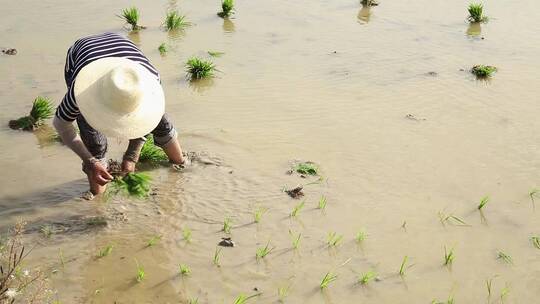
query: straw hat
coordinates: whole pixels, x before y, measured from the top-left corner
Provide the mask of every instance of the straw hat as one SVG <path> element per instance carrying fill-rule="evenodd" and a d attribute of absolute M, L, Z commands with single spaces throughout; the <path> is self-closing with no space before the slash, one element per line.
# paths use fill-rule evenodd
<path fill-rule="evenodd" d="M 124 58 L 109 57 L 96 60 L 85 66 L 76 77 L 74 91 L 76 101 L 82 115 L 93 128 L 110 137 L 133 139 L 149 134 L 158 124 L 164 113 L 165 103 L 163 90 L 155 75 L 150 72 L 142 65 L 134 61 Z"/>

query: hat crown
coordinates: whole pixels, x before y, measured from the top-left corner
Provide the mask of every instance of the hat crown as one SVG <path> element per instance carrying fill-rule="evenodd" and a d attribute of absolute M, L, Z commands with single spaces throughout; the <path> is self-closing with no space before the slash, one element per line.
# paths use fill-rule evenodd
<path fill-rule="evenodd" d="M 103 80 L 103 94 L 104 100 L 112 111 L 123 114 L 129 113 L 135 110 L 139 105 L 141 92 L 140 87 L 140 78 L 138 74 L 138 71 L 130 66 L 123 66 L 121 65 L 116 67 L 106 74 Z"/>

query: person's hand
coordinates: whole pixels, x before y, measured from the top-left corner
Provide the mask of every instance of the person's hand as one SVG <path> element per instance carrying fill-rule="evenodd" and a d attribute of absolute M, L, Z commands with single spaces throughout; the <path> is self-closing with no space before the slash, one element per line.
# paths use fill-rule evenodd
<path fill-rule="evenodd" d="M 112 180 L 113 176 L 109 173 L 107 169 L 102 163 L 98 161 L 95 161 L 91 163 L 90 168 L 91 172 L 90 175 L 91 179 L 95 181 L 98 184 L 102 186 L 106 184 Z"/>
<path fill-rule="evenodd" d="M 123 160 L 122 165 L 122 169 L 123 173 L 130 173 L 135 171 L 135 169 L 136 163 L 130 160 Z"/>

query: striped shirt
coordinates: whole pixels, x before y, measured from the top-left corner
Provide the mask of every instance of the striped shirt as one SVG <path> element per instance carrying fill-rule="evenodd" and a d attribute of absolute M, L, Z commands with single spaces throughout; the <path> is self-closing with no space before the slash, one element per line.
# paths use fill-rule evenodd
<path fill-rule="evenodd" d="M 56 111 L 56 116 L 66 121 L 74 121 L 80 114 L 74 95 L 74 81 L 80 70 L 88 64 L 100 58 L 113 57 L 120 57 L 129 59 L 137 62 L 147 69 L 159 79 L 159 74 L 149 61 L 137 47 L 129 40 L 115 33 L 105 33 L 91 36 L 79 39 L 68 49 L 65 66 L 65 79 L 67 87 L 67 92 Z"/>

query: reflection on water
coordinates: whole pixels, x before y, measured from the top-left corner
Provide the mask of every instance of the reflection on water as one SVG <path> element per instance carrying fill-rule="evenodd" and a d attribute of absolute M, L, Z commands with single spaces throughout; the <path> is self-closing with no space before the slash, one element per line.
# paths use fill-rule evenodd
<path fill-rule="evenodd" d="M 476 23 L 470 23 L 468 28 L 466 32 L 468 36 L 470 36 L 475 37 L 480 35 L 481 33 L 481 24 L 478 22 L 474 22 Z"/>
<path fill-rule="evenodd" d="M 176 10 L 177 8 L 177 0 L 171 0 L 167 1 L 166 5 L 166 9 L 169 10 Z"/>
<path fill-rule="evenodd" d="M 188 81 L 188 85 L 195 91 L 199 93 L 202 93 L 208 90 L 214 83 L 214 79 L 212 78 L 205 78 L 207 79 L 203 79 Z"/>
<path fill-rule="evenodd" d="M 127 36 L 135 45 L 140 46 L 141 39 L 140 38 L 140 31 L 136 30 L 137 31 L 130 31 L 127 35 Z"/>
<path fill-rule="evenodd" d="M 176 42 L 182 40 L 185 35 L 185 31 L 184 28 L 169 30 L 167 34 L 167 35 L 170 41 Z"/>
<path fill-rule="evenodd" d="M 362 23 L 367 23 L 370 21 L 371 13 L 371 7 L 369 6 L 362 6 L 362 7 L 358 13 L 357 17 L 359 22 Z"/>
<path fill-rule="evenodd" d="M 32 132 L 36 137 L 38 144 L 41 148 L 55 144 L 56 144 L 61 141 L 56 132 L 50 125 L 42 125 L 39 129 L 34 132 Z"/>
<path fill-rule="evenodd" d="M 228 33 L 236 32 L 235 31 L 235 24 L 228 18 L 224 18 L 223 21 L 223 26 L 222 26 L 224 31 Z"/>

